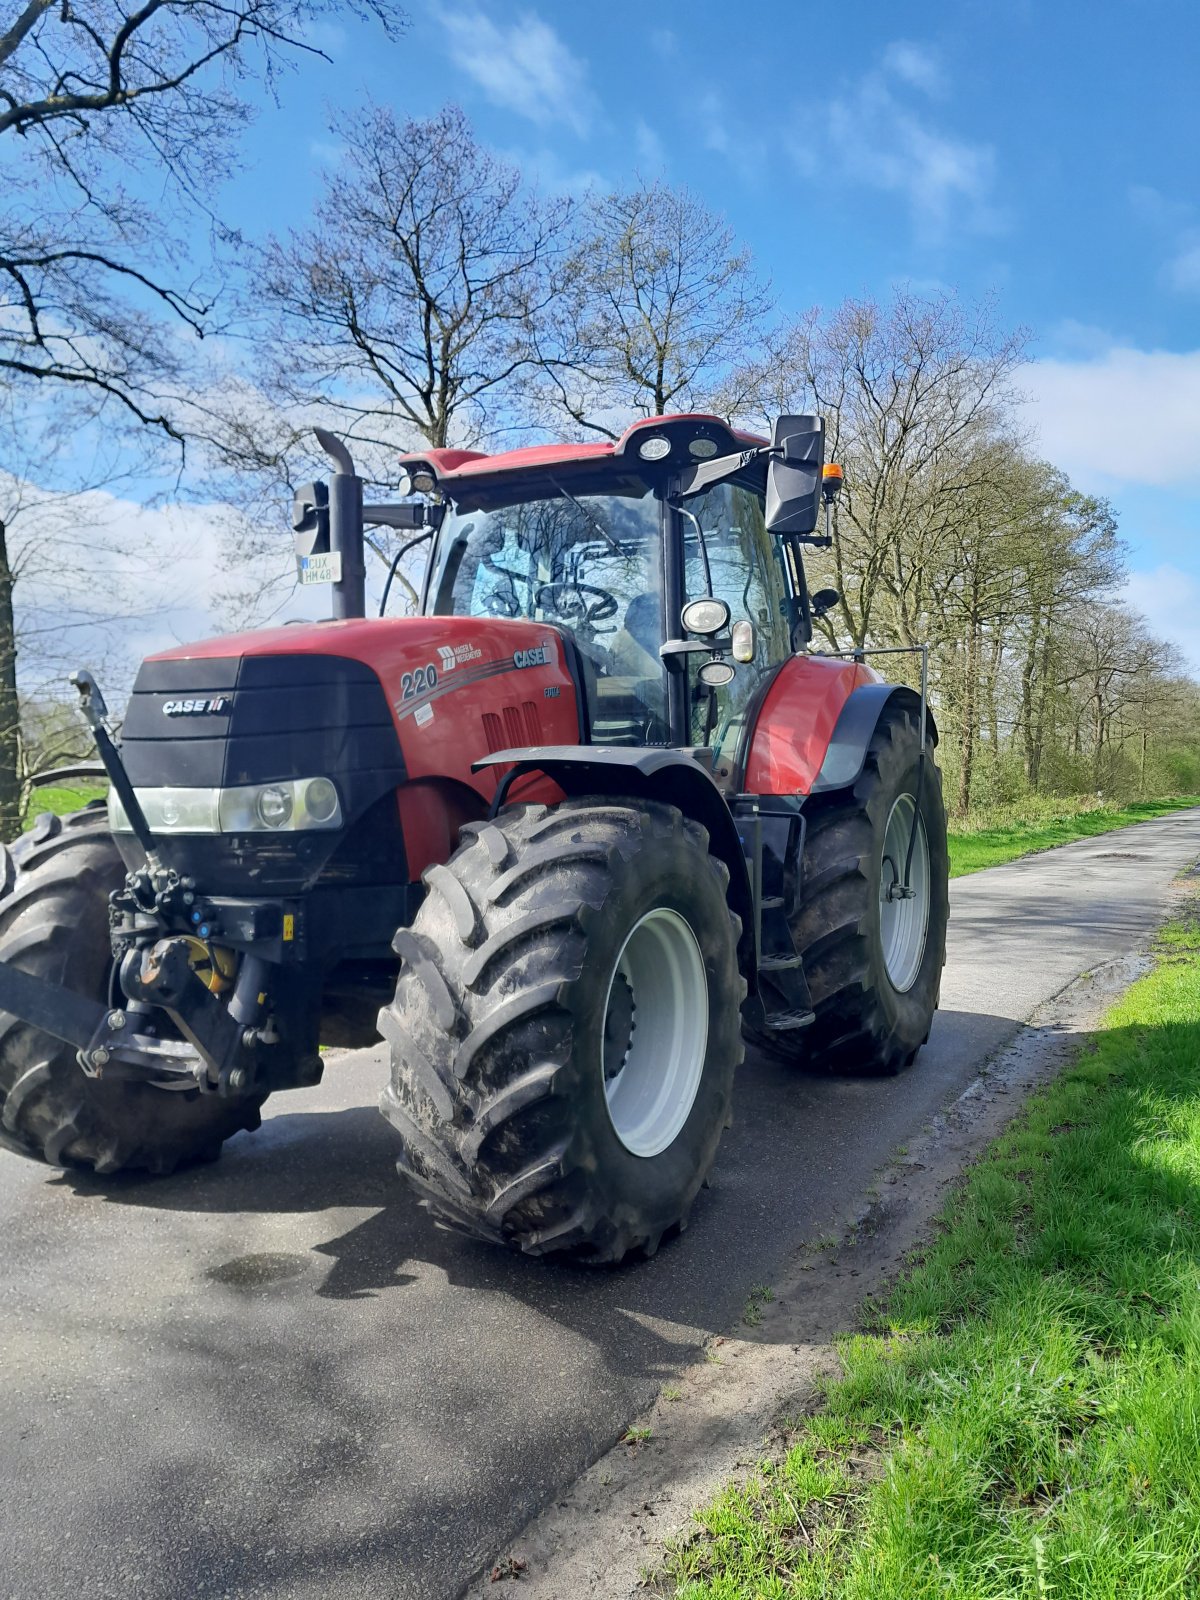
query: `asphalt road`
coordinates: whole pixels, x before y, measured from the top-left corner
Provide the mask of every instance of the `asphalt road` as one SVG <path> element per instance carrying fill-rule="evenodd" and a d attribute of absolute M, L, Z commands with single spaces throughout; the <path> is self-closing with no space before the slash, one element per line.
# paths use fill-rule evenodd
<path fill-rule="evenodd" d="M 436 1230 L 393 1178 L 393 1137 L 374 1107 L 384 1068 L 373 1051 L 341 1058 L 318 1090 L 279 1096 L 258 1135 L 235 1138 L 221 1162 L 164 1180 L 97 1185 L 0 1153 L 5 1272 L 0 1323 L 0 1594 L 14 1600 L 246 1596 L 452 1597 L 540 1505 L 610 1443 L 709 1333 L 735 1323 L 748 1291 L 868 1183 L 890 1152 L 967 1084 L 982 1063 L 1038 1005 L 1091 966 L 1137 946 L 1163 913 L 1173 875 L 1200 856 L 1200 811 L 1190 811 L 956 881 L 943 1003 L 930 1043 L 911 1073 L 886 1083 L 815 1079 L 757 1058 L 747 1062 L 713 1186 L 700 1197 L 688 1233 L 647 1264 L 600 1273 L 509 1257 Z"/>

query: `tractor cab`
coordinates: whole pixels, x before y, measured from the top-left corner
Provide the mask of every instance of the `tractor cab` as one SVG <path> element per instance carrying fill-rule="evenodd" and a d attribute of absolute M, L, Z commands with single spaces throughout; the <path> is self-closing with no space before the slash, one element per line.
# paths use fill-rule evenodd
<path fill-rule="evenodd" d="M 799 533 L 771 534 L 765 516 L 770 445 L 763 439 L 733 432 L 713 416 L 654 418 L 635 425 L 614 444 L 534 448 L 493 456 L 442 450 L 406 458 L 410 486 L 421 486 L 443 509 L 426 573 L 421 608 L 429 616 L 518 619 L 545 624 L 568 636 L 582 689 L 586 742 L 598 745 L 708 749 L 718 780 L 731 774 L 748 707 L 762 678 L 809 641 L 811 628 Z"/>

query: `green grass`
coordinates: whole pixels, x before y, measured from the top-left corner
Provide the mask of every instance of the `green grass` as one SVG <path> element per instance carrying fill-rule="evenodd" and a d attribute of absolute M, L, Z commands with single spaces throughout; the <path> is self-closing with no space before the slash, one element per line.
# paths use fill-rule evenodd
<path fill-rule="evenodd" d="M 951 877 L 984 869 L 1046 848 L 1103 833 L 1136 822 L 1163 816 L 1177 810 L 1200 805 L 1200 796 L 1188 796 L 1135 802 L 1122 807 L 1112 804 L 1073 805 L 1068 801 L 1058 800 L 1038 805 L 1034 815 L 1029 814 L 1032 801 L 981 817 L 977 821 L 950 826 L 949 843 Z"/>
<path fill-rule="evenodd" d="M 1105 1030 L 1066 1075 L 1035 1096 L 1013 1127 L 989 1149 L 949 1205 L 930 1249 L 872 1316 L 870 1328 L 839 1347 L 844 1375 L 827 1387 L 823 1412 L 801 1423 L 783 1463 L 762 1467 L 747 1486 L 729 1489 L 699 1515 L 696 1533 L 675 1552 L 658 1592 L 689 1600 L 933 1600 L 1151 1600 L 1200 1595 L 1200 925 L 1171 928 L 1161 942 L 1157 967 L 1107 1016 Z"/>
<path fill-rule="evenodd" d="M 104 797 L 107 793 L 107 784 L 81 784 L 74 786 L 47 786 L 34 789 L 30 795 L 24 823 L 25 830 L 29 829 L 38 815 L 47 812 L 62 815 L 79 810 L 91 800 Z"/>

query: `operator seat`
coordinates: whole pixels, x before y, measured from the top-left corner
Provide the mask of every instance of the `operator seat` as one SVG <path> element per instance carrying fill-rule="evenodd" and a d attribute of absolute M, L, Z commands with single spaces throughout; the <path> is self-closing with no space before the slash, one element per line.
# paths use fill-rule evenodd
<path fill-rule="evenodd" d="M 665 689 L 663 667 L 658 652 L 660 641 L 660 602 L 656 593 L 644 593 L 631 598 L 622 624 L 608 648 L 609 670 L 597 679 L 593 723 L 595 742 L 628 745 L 669 743 L 669 731 L 665 716 Z"/>

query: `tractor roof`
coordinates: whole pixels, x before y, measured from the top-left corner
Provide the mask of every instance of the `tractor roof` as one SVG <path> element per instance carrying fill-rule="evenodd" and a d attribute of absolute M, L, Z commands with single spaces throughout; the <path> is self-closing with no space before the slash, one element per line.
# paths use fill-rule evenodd
<path fill-rule="evenodd" d="M 412 473 L 422 467 L 430 469 L 439 487 L 450 488 L 453 484 L 511 473 L 535 473 L 546 468 L 594 470 L 607 459 L 623 460 L 640 468 L 678 469 L 715 455 L 725 455 L 767 443 L 766 439 L 733 429 L 722 419 L 705 413 L 647 417 L 634 423 L 615 441 L 537 445 L 491 455 L 467 450 L 437 449 L 407 454 L 399 459 Z M 651 439 L 665 439 L 668 448 L 657 445 L 653 455 L 641 455 Z"/>

